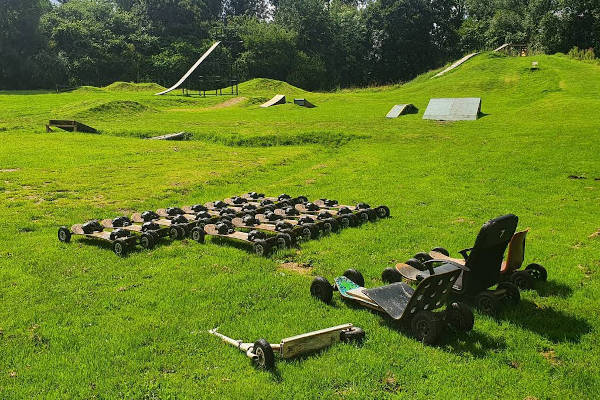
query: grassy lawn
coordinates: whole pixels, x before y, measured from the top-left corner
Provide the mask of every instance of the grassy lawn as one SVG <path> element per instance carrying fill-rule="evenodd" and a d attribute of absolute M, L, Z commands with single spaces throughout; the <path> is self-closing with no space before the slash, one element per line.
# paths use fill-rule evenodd
<path fill-rule="evenodd" d="M 0 398 L 125 398 L 129 399 L 220 398 L 483 398 L 534 399 L 600 397 L 600 274 L 600 219 L 600 118 L 600 67 L 559 57 L 506 58 L 482 54 L 442 78 L 430 79 L 434 71 L 404 85 L 323 93 L 309 93 L 280 82 L 257 80 L 240 85 L 240 100 L 218 97 L 153 96 L 154 88 L 144 91 L 84 88 L 66 94 L 0 91 Z M 522 303 L 494 319 L 476 312 L 475 329 L 467 335 L 447 335 L 438 346 L 425 346 L 391 325 L 381 316 L 336 300 L 330 307 L 309 297 L 309 284 L 316 274 L 331 279 L 350 267 L 363 271 L 367 287 L 379 285 L 382 269 L 440 244 L 454 252 L 471 245 L 482 223 L 507 212 L 520 216 L 520 228 L 530 227 L 525 261 L 542 263 L 549 271 L 549 282 L 522 293 Z M 75 239 L 67 246 L 55 238 L 58 226 L 157 208 L 206 202 L 251 191 L 334 198 L 345 204 L 360 201 L 389 205 L 393 217 L 311 242 L 266 259 L 209 239 L 203 246 L 188 239 L 162 245 L 150 252 L 137 251 L 120 260 L 107 247 Z M 288 336 L 349 322 L 364 328 L 368 337 L 361 346 L 340 344 L 313 355 L 278 363 L 275 373 L 255 370 L 243 354 L 205 331 L 215 327 L 232 337 L 252 341 L 262 337 L 274 343 Z M 484 117 L 474 122 L 438 123 L 420 119 L 431 97 L 482 97 Z M 43 126 L 50 119 L 75 119 L 99 129 L 101 135 L 60 132 L 45 134 Z M 319 107 L 308 110 L 291 104 L 261 110 L 257 105 L 277 93 L 306 98 Z M 415 103 L 421 113 L 390 120 L 383 117 L 394 104 Z M 183 142 L 146 141 L 139 138 L 180 131 L 190 132 L 195 140 Z M 285 262 L 305 265 L 300 272 L 282 267 Z M 528 71 L 532 61 L 539 61 L 540 71 Z"/>

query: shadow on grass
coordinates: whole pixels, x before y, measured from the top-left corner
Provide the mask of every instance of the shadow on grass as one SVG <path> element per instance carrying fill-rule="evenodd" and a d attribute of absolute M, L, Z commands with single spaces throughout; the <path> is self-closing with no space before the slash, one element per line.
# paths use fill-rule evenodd
<path fill-rule="evenodd" d="M 509 321 L 523 328 L 538 334 L 554 342 L 579 342 L 582 335 L 591 332 L 591 325 L 585 320 L 554 309 L 550 307 L 546 308 L 541 308 L 531 301 L 523 300 L 516 308 L 507 311 L 498 319 Z"/>
<path fill-rule="evenodd" d="M 87 245 L 93 246 L 101 249 L 109 251 L 116 256 L 113 250 L 113 243 L 102 239 L 83 237 L 82 236 L 80 240 L 72 240 L 71 243 L 76 245 L 80 243 Z M 126 257 L 132 253 L 139 253 L 145 250 L 135 245 L 131 246 L 127 246 L 127 253 L 122 257 Z"/>
<path fill-rule="evenodd" d="M 554 281 L 549 281 L 538 284 L 535 289 L 540 297 L 549 297 L 554 296 L 564 298 L 571 296 L 573 292 L 572 288 L 564 284 Z"/>
<path fill-rule="evenodd" d="M 440 341 L 438 344 L 441 348 L 460 355 L 467 353 L 476 358 L 482 358 L 486 356 L 491 352 L 495 352 L 503 350 L 507 347 L 506 342 L 504 338 L 495 338 L 477 330 L 474 330 L 468 333 L 462 333 L 449 331 Z"/>

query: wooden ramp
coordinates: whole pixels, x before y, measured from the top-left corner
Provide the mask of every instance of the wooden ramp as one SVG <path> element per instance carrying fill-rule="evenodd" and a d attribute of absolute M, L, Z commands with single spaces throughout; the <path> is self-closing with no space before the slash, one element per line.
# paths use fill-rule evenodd
<path fill-rule="evenodd" d="M 159 93 L 156 93 L 156 95 L 163 95 L 172 91 L 176 89 L 188 79 L 189 77 L 198 67 L 212 52 L 221 42 L 217 40 L 201 57 L 184 75 L 177 83 L 168 89 Z"/>
<path fill-rule="evenodd" d="M 394 105 L 391 110 L 390 110 L 386 116 L 386 118 L 390 118 L 391 119 L 396 118 L 401 115 L 418 113 L 418 109 L 412 104 L 401 104 L 399 105 Z"/>
<path fill-rule="evenodd" d="M 286 103 L 286 99 L 285 95 L 278 94 L 268 101 L 259 106 L 265 108 L 270 107 L 276 105 L 284 104 Z"/>
<path fill-rule="evenodd" d="M 316 106 L 307 100 L 303 98 L 295 98 L 294 100 L 294 104 L 296 104 L 296 105 L 308 108 L 315 108 Z"/>
<path fill-rule="evenodd" d="M 180 133 L 175 133 L 158 136 L 147 138 L 150 140 L 175 140 L 179 141 L 188 139 L 187 138 L 187 133 L 185 132 L 178 132 Z"/>
<path fill-rule="evenodd" d="M 96 129 L 86 125 L 77 121 L 69 120 L 50 120 L 46 127 L 46 132 L 52 132 L 52 127 L 58 128 L 66 131 L 73 132 L 98 133 Z"/>
<path fill-rule="evenodd" d="M 431 99 L 427 108 L 424 114 L 423 119 L 442 121 L 454 121 L 477 120 L 481 111 L 481 98 L 440 98 L 436 99 Z"/>
<path fill-rule="evenodd" d="M 479 54 L 480 53 L 476 52 L 468 55 L 457 61 L 450 66 L 444 70 L 440 72 L 433 77 L 434 78 L 442 76 L 458 67 L 470 59 Z"/>

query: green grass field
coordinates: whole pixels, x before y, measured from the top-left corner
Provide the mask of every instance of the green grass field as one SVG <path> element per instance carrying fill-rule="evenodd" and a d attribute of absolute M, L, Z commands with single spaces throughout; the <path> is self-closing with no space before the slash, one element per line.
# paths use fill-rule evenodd
<path fill-rule="evenodd" d="M 242 99 L 153 96 L 154 88 L 82 88 L 67 94 L 0 91 L 0 399 L 60 398 L 207 399 L 272 398 L 422 398 L 591 399 L 600 397 L 600 275 L 600 219 L 600 117 L 600 67 L 557 56 L 506 58 L 484 53 L 442 78 L 430 79 L 434 71 L 404 85 L 324 93 L 308 93 L 279 82 L 256 80 L 240 85 Z M 494 319 L 476 312 L 475 329 L 467 335 L 449 335 L 437 346 L 424 346 L 373 312 L 348 306 L 337 298 L 331 307 L 309 297 L 309 284 L 316 274 L 331 279 L 351 267 L 364 272 L 367 287 L 379 285 L 382 269 L 440 244 L 454 251 L 471 246 L 482 223 L 507 212 L 520 216 L 520 228 L 530 227 L 525 262 L 539 262 L 549 270 L 549 282 L 522 293 L 522 303 Z M 75 239 L 66 245 L 56 240 L 57 227 L 149 209 L 206 202 L 254 190 L 276 195 L 281 193 L 334 198 L 346 204 L 360 201 L 390 206 L 392 218 L 342 232 L 266 259 L 209 239 L 204 246 L 186 239 L 118 259 L 109 248 Z M 278 363 L 275 372 L 256 371 L 242 353 L 206 332 L 212 328 L 239 339 L 278 342 L 281 338 L 348 322 L 364 328 L 368 337 L 361 346 L 341 344 L 309 356 Z M 484 117 L 474 122 L 438 123 L 421 119 L 430 97 L 482 97 Z M 75 119 L 100 129 L 101 135 L 44 131 L 44 123 L 53 119 Z M 262 110 L 257 104 L 277 93 L 306 98 L 319 106 L 308 110 L 289 104 Z M 393 104 L 414 103 L 421 113 L 390 120 L 383 118 Z M 195 140 L 180 142 L 145 141 L 139 138 L 180 131 L 190 132 Z M 529 71 L 532 60 L 540 62 L 540 71 Z M 285 268 L 293 262 L 301 268 Z"/>

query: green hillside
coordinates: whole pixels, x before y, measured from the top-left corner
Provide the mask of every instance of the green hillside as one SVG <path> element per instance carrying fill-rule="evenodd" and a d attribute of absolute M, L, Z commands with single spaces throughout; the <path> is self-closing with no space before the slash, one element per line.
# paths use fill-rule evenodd
<path fill-rule="evenodd" d="M 68 93 L 0 92 L 0 300 L 0 398 L 224 398 L 374 398 L 505 398 L 509 399 L 600 398 L 600 352 L 598 344 L 600 283 L 600 223 L 597 216 L 600 199 L 600 135 L 597 112 L 600 107 L 600 67 L 559 56 L 511 58 L 484 53 L 443 77 L 431 79 L 436 70 L 403 85 L 313 94 L 278 81 L 254 80 L 240 85 L 239 100 L 223 97 L 154 96 L 153 91 L 82 88 Z M 456 251 L 471 246 L 479 227 L 489 219 L 509 212 L 520 216 L 519 228 L 529 228 L 525 262 L 538 262 L 548 268 L 550 281 L 522 294 L 521 304 L 495 319 L 475 312 L 475 329 L 467 335 L 448 334 L 438 346 L 425 346 L 379 315 L 337 300 L 329 307 L 309 297 L 309 284 L 316 274 L 331 279 L 351 267 L 364 273 L 367 287 L 379 286 L 381 270 L 438 245 Z M 244 250 L 208 239 L 204 246 L 187 239 L 117 258 L 108 248 L 74 239 L 70 245 L 60 244 L 55 235 L 59 226 L 151 209 L 202 203 L 254 190 L 276 195 L 282 193 L 333 198 L 350 205 L 359 201 L 390 206 L 392 218 L 341 232 L 263 260 Z M 278 363 L 275 373 L 254 370 L 245 355 L 205 332 L 214 327 L 235 338 L 253 341 L 262 337 L 275 343 L 283 337 L 348 322 L 364 328 L 368 337 L 361 346 L 341 344 L 309 356 Z M 440 123 L 421 119 L 429 100 L 436 97 L 482 97 L 484 117 L 472 122 Z M 72 118 L 99 129 L 100 135 L 43 131 L 48 119 Z M 307 99 L 318 106 L 309 110 L 290 103 L 262 110 L 258 104 L 278 93 Z M 182 142 L 144 141 L 143 137 L 182 131 L 191 132 L 193 140 Z M 384 117 L 394 104 L 414 103 L 421 112 L 391 120 Z M 541 69 L 530 72 L 531 61 L 538 61 Z"/>

